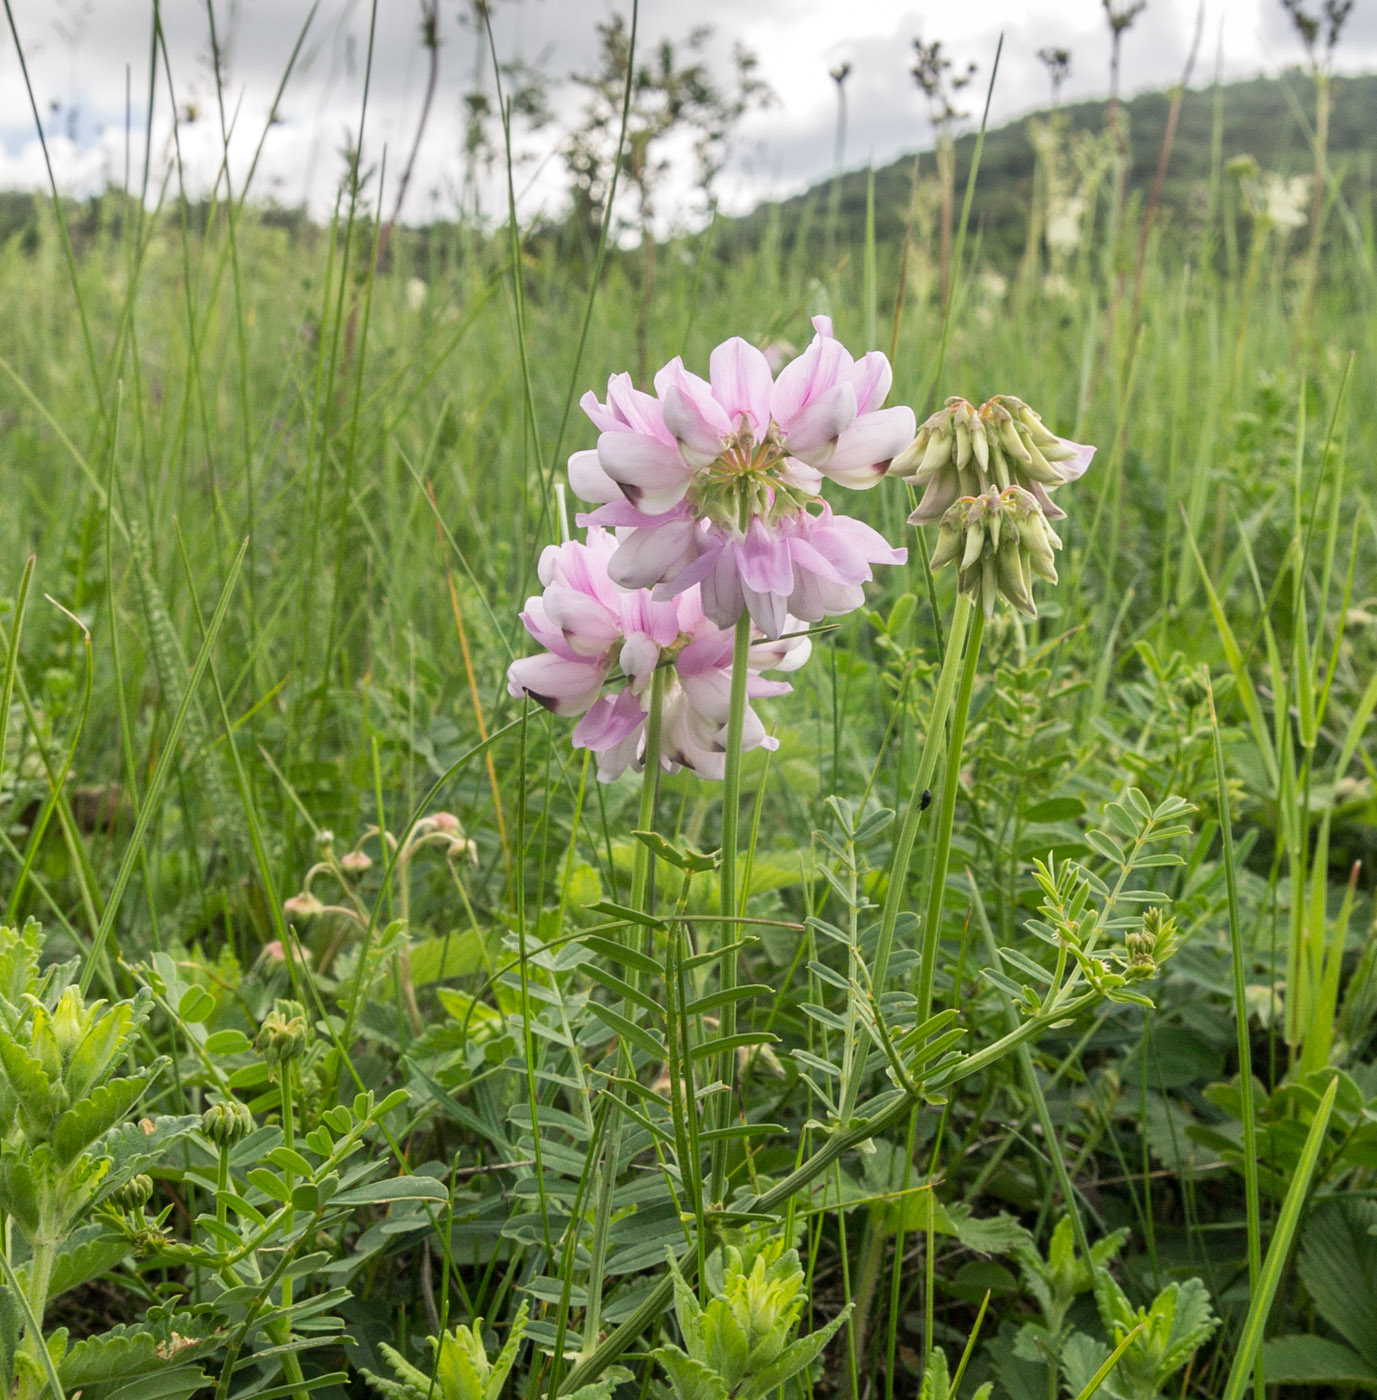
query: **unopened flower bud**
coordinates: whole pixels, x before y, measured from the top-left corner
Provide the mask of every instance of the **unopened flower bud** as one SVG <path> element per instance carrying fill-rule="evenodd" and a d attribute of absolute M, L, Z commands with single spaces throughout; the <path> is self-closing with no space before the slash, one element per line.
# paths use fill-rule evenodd
<path fill-rule="evenodd" d="M 459 833 L 462 829 L 458 818 L 446 811 L 439 811 L 432 814 L 429 819 L 435 830 L 448 833 Z"/>
<path fill-rule="evenodd" d="M 340 863 L 342 870 L 351 875 L 361 875 L 371 868 L 373 864 L 371 857 L 364 851 L 356 849 L 350 851 L 341 857 Z"/>
<path fill-rule="evenodd" d="M 86 1033 L 88 1017 L 85 1013 L 82 996 L 79 987 L 71 986 L 65 989 L 52 1013 L 51 1027 L 54 1040 L 64 1065 Z"/>
<path fill-rule="evenodd" d="M 1126 939 L 1126 944 L 1130 959 L 1132 965 L 1152 964 L 1156 941 L 1150 934 L 1135 931 L 1127 934 Z"/>
<path fill-rule="evenodd" d="M 938 539 L 930 559 L 930 569 L 935 570 L 962 557 L 965 546 L 965 515 L 968 498 L 962 498 L 943 514 L 939 528 Z"/>
<path fill-rule="evenodd" d="M 323 856 L 328 856 L 333 847 L 334 841 L 334 832 L 328 829 L 320 829 L 314 835 L 313 841 L 318 852 Z"/>
<path fill-rule="evenodd" d="M 223 1148 L 231 1147 L 248 1135 L 254 1128 L 253 1116 L 247 1105 L 236 1099 L 230 1099 L 213 1104 L 203 1112 L 201 1124 L 203 1135 L 218 1147 Z"/>
<path fill-rule="evenodd" d="M 999 589 L 1001 594 L 1019 611 L 1030 617 L 1036 616 L 1036 610 L 1031 591 L 1031 577 L 1026 553 L 1022 550 L 1017 532 L 1005 531 L 997 556 Z"/>
<path fill-rule="evenodd" d="M 1177 683 L 1177 694 L 1183 703 L 1192 710 L 1203 704 L 1208 696 L 1208 686 L 1205 678 L 1197 672 L 1190 672 Z"/>
<path fill-rule="evenodd" d="M 273 1009 L 263 1021 L 253 1046 L 271 1068 L 299 1058 L 307 1047 L 310 1031 L 304 1008 L 297 1001 L 277 1000 Z"/>
<path fill-rule="evenodd" d="M 316 918 L 324 912 L 325 907 L 319 899 L 308 891 L 304 891 L 285 900 L 283 904 L 283 911 L 293 917 L 304 921 Z"/>
<path fill-rule="evenodd" d="M 1030 454 L 1007 411 L 1002 409 L 1000 415 L 995 421 L 1000 445 L 1006 453 L 1025 464 L 1031 461 Z"/>
<path fill-rule="evenodd" d="M 124 1212 L 131 1212 L 141 1211 L 151 1198 L 153 1193 L 153 1181 L 149 1175 L 139 1174 L 114 1189 L 111 1193 L 109 1199 L 115 1207 Z"/>

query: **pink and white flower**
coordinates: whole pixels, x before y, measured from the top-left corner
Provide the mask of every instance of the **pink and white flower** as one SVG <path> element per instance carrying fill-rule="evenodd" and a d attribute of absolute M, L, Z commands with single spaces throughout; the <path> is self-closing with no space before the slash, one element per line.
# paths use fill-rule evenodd
<path fill-rule="evenodd" d="M 818 317 L 810 346 L 774 377 L 765 354 L 738 337 L 714 349 L 707 381 L 689 372 L 677 357 L 657 374 L 654 396 L 635 389 L 627 375 L 612 376 L 605 404 L 586 394 L 581 405 L 600 432 L 597 448 L 569 458 L 570 486 L 598 508 L 579 521 L 616 528 L 619 543 L 609 576 L 626 588 L 653 588 L 655 600 L 668 599 L 701 581 L 704 609 L 719 626 L 732 627 L 745 609 L 766 635 L 778 635 L 795 602 L 832 616 L 856 607 L 873 562 L 903 562 L 905 551 L 890 549 L 868 528 L 832 515 L 817 495 L 824 477 L 855 490 L 877 485 L 894 457 L 913 437 L 916 419 L 908 407 L 882 408 L 893 377 L 886 356 L 874 351 L 856 360 L 834 339 L 829 318 Z"/>
<path fill-rule="evenodd" d="M 725 766 L 733 637 L 705 616 L 698 587 L 686 587 L 671 598 L 657 600 L 647 590 L 620 588 L 608 572 L 618 547 L 614 535 L 593 526 L 585 543 L 571 542 L 544 550 L 537 570 L 544 592 L 528 600 L 521 620 L 545 652 L 513 662 L 507 675 L 510 694 L 529 696 L 557 714 L 581 717 L 572 741 L 598 754 L 598 777 L 606 782 L 644 761 L 645 728 L 654 672 L 663 665 L 669 668 L 662 701 L 661 763 L 671 773 L 684 766 L 705 777 L 722 778 Z M 792 672 L 806 661 L 812 645 L 805 636 L 759 642 L 749 650 L 748 699 L 784 694 L 792 688 L 785 682 L 765 679 L 760 671 Z M 777 746 L 748 705 L 744 722 L 742 749 Z M 779 631 L 801 629 L 803 625 L 785 617 Z M 608 680 L 622 679 L 621 689 L 603 694 Z"/>

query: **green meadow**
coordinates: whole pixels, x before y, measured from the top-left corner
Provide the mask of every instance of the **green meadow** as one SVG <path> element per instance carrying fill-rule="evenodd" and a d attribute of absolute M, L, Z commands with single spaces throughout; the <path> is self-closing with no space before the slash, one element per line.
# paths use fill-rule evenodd
<path fill-rule="evenodd" d="M 1022 125 L 990 136 L 991 150 L 1025 139 L 1022 183 L 962 143 L 953 171 L 951 256 L 942 264 L 940 163 L 839 188 L 663 240 L 652 262 L 602 229 L 509 221 L 388 229 L 378 170 L 358 165 L 325 223 L 268 210 L 238 188 L 192 203 L 168 185 L 81 202 L 9 196 L 13 227 L 0 249 L 0 616 L 3 620 L 0 799 L 0 1378 L 23 1400 L 268 1396 L 765 1400 L 769 1396 L 1113 1398 L 1353 1395 L 1377 1390 L 1377 932 L 1371 895 L 1377 859 L 1377 513 L 1377 209 L 1369 162 L 1338 149 L 1293 206 L 1276 176 L 1312 173 L 1310 82 L 1294 77 L 1290 163 L 1239 145 L 1209 93 L 1192 93 L 1191 179 L 1155 199 L 1142 155 L 1045 113 L 1036 163 Z M 1058 583 L 1036 583 L 1036 618 L 1001 604 L 972 623 L 902 480 L 822 495 L 909 551 L 906 565 L 877 568 L 861 609 L 816 623 L 792 693 L 754 703 L 778 749 L 746 752 L 720 782 L 684 771 L 600 781 L 569 720 L 508 692 L 507 666 L 537 649 L 519 619 L 543 549 L 580 533 L 565 461 L 598 441 L 578 398 L 680 356 L 698 374 L 728 336 L 792 357 L 826 313 L 849 351 L 882 350 L 920 424 L 950 396 L 1018 395 L 1060 436 L 1098 448 L 1088 472 L 1060 489 Z"/>

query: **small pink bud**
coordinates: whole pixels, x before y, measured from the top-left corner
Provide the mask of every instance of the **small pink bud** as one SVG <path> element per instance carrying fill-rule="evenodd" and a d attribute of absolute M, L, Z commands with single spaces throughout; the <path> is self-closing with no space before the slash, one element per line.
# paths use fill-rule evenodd
<path fill-rule="evenodd" d="M 324 912 L 324 905 L 313 895 L 308 890 L 284 900 L 283 907 L 285 913 L 305 920 L 317 917 Z"/>
<path fill-rule="evenodd" d="M 359 850 L 352 850 L 341 857 L 341 868 L 347 873 L 356 875 L 364 873 L 372 867 L 373 862 L 366 852 Z"/>
<path fill-rule="evenodd" d="M 430 820 L 436 830 L 448 833 L 458 833 L 461 829 L 460 821 L 454 815 L 448 812 L 441 811 L 432 814 Z"/>
<path fill-rule="evenodd" d="M 286 953 L 282 940 L 272 940 L 263 946 L 260 955 L 262 961 L 272 964 L 286 963 Z M 300 946 L 296 951 L 295 956 L 299 961 L 308 963 L 311 959 L 311 950 Z"/>

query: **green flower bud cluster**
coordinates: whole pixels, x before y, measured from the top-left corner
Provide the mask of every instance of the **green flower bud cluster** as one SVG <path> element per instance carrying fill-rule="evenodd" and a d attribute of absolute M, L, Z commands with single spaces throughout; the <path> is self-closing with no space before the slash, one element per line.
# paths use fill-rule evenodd
<path fill-rule="evenodd" d="M 913 444 L 893 460 L 888 473 L 926 487 L 922 502 L 911 518 L 916 525 L 937 520 L 960 495 L 972 496 L 1017 485 L 1033 494 L 1051 519 L 1063 516 L 1046 493 L 1082 475 L 1095 449 L 1057 437 L 1044 425 L 1039 415 L 1020 399 L 1010 394 L 991 398 L 977 410 L 968 401 L 955 396 L 921 425 Z"/>
<path fill-rule="evenodd" d="M 1062 543 L 1031 494 L 1016 485 L 999 492 L 994 490 L 959 499 L 943 514 L 930 564 L 934 571 L 953 561 L 958 562 L 958 589 L 982 605 L 987 617 L 991 616 L 1000 595 L 1021 612 L 1031 617 L 1038 615 L 1031 591 L 1034 574 L 1052 584 L 1058 582 L 1053 553 Z"/>
<path fill-rule="evenodd" d="M 109 1198 L 112 1204 L 121 1211 L 131 1213 L 141 1211 L 149 1202 L 153 1193 L 153 1180 L 146 1174 L 138 1174 L 112 1191 Z"/>
<path fill-rule="evenodd" d="M 1049 521 L 1065 517 L 1048 493 L 1083 474 L 1095 449 L 1057 437 L 1044 425 L 1039 415 L 1018 397 L 1001 394 L 977 408 L 956 396 L 921 425 L 914 443 L 892 461 L 890 473 L 925 487 L 921 502 L 909 518 L 914 526 L 940 521 L 939 539 L 930 564 L 935 569 L 955 560 L 960 560 L 959 589 L 981 602 L 988 617 L 998 597 L 1003 596 L 1022 613 L 1037 616 L 1032 594 L 1032 576 L 1056 583 L 1053 551 L 1062 545 Z"/>
<path fill-rule="evenodd" d="M 255 1049 L 269 1066 L 275 1068 L 300 1058 L 305 1052 L 310 1038 L 310 1028 L 304 1007 L 297 1001 L 279 999 L 274 1003 L 274 1008 L 262 1022 L 254 1044 Z"/>
<path fill-rule="evenodd" d="M 1189 710 L 1193 710 L 1204 704 L 1209 694 L 1206 678 L 1197 671 L 1190 671 L 1177 682 L 1177 695 Z"/>
<path fill-rule="evenodd" d="M 1143 979 L 1155 975 L 1159 964 L 1171 957 L 1179 943 L 1179 933 L 1174 917 L 1163 913 L 1160 907 L 1152 906 L 1144 911 L 1140 929 L 1128 933 L 1125 938 L 1127 961 L 1124 971 L 1130 979 Z"/>
<path fill-rule="evenodd" d="M 207 1108 L 202 1116 L 201 1127 L 203 1135 L 217 1147 L 226 1148 L 234 1146 L 251 1132 L 254 1126 L 253 1116 L 248 1106 L 235 1098 L 216 1103 Z"/>

